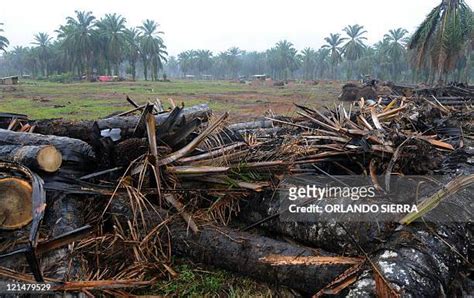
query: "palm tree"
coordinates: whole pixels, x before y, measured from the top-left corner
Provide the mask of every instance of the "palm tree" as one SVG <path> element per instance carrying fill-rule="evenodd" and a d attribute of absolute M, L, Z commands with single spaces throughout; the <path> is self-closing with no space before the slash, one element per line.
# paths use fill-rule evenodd
<path fill-rule="evenodd" d="M 309 47 L 307 47 L 301 51 L 301 56 L 303 72 L 303 76 L 305 80 L 314 79 L 314 75 L 315 73 L 317 60 L 318 56 L 315 50 Z"/>
<path fill-rule="evenodd" d="M 430 70 L 431 81 L 436 80 L 439 84 L 446 80 L 448 74 L 455 68 L 458 61 L 461 57 L 472 36 L 473 28 L 473 13 L 470 7 L 462 0 L 442 0 L 441 3 L 432 10 L 418 28 L 411 38 L 408 47 L 413 53 L 413 63 L 417 70 L 426 67 Z"/>
<path fill-rule="evenodd" d="M 363 27 L 357 24 L 353 25 L 350 25 L 344 28 L 343 30 L 349 38 L 345 45 L 343 46 L 344 56 L 348 61 L 349 66 L 348 69 L 348 79 L 352 79 L 353 65 L 354 61 L 355 61 L 362 57 L 366 48 L 364 41 L 368 39 L 362 35 L 368 32 Z"/>
<path fill-rule="evenodd" d="M 7 46 L 8 48 L 9 43 L 8 39 L 5 37 L 1 35 L 0 36 L 0 51 L 6 51 Z M 0 29 L 0 33 L 4 32 L 4 31 L 1 27 Z M 1 23 L 0 22 L 0 26 L 2 26 L 5 24 Z"/>
<path fill-rule="evenodd" d="M 196 69 L 200 75 L 205 74 L 212 66 L 213 62 L 212 57 L 213 57 L 213 53 L 211 51 L 207 50 L 198 50 L 194 52 L 195 65 Z"/>
<path fill-rule="evenodd" d="M 89 75 L 91 71 L 93 52 L 96 41 L 93 28 L 95 18 L 92 14 L 92 12 L 79 11 L 75 11 L 76 18 L 70 17 L 66 17 L 67 24 L 63 25 L 57 30 L 59 39 L 61 39 L 63 49 L 67 52 L 67 56 L 73 58 L 72 63 L 76 65 L 79 75 L 85 74 Z"/>
<path fill-rule="evenodd" d="M 169 77 L 178 77 L 179 75 L 179 64 L 177 58 L 174 56 L 170 56 L 164 68 L 165 73 L 169 75 Z"/>
<path fill-rule="evenodd" d="M 404 57 L 406 52 L 406 43 L 408 42 L 408 38 L 405 36 L 409 33 L 406 29 L 400 28 L 389 30 L 389 33 L 384 35 L 384 40 L 386 40 L 388 44 L 386 51 L 388 56 L 391 61 L 392 65 L 392 71 L 393 79 L 397 80 L 400 73 L 400 69 L 402 57 Z"/>
<path fill-rule="evenodd" d="M 283 40 L 276 43 L 275 47 L 266 52 L 268 56 L 270 61 L 269 62 L 273 69 L 274 74 L 277 78 L 285 80 L 288 79 L 299 66 L 299 63 L 297 55 L 297 51 L 294 47 L 292 43 L 286 40 Z"/>
<path fill-rule="evenodd" d="M 137 28 L 124 29 L 125 45 L 125 53 L 129 63 L 130 67 L 130 71 L 132 75 L 133 80 L 137 79 L 136 78 L 136 64 L 140 56 L 140 43 L 141 35 Z"/>
<path fill-rule="evenodd" d="M 345 38 L 341 38 L 341 34 L 332 34 L 331 32 L 330 36 L 325 38 L 325 40 L 327 44 L 322 47 L 322 48 L 331 50 L 330 51 L 330 59 L 331 69 L 332 79 L 336 79 L 335 69 L 340 62 L 342 62 L 342 51 L 341 44 L 347 39 Z"/>
<path fill-rule="evenodd" d="M 326 72 L 331 67 L 330 64 L 329 59 L 331 51 L 330 49 L 326 48 L 321 48 L 317 51 L 316 56 L 316 77 L 318 78 L 322 78 Z"/>
<path fill-rule="evenodd" d="M 193 66 L 193 51 L 185 51 L 178 54 L 178 61 L 180 69 L 183 74 L 184 78 L 192 70 Z"/>
<path fill-rule="evenodd" d="M 10 51 L 12 61 L 16 71 L 14 72 L 19 73 L 20 76 L 23 76 L 25 72 L 26 62 L 26 56 L 28 52 L 28 49 L 24 47 L 20 46 L 15 46 L 11 52 Z"/>
<path fill-rule="evenodd" d="M 231 47 L 231 48 L 227 50 L 224 54 L 225 61 L 224 59 L 224 61 L 230 74 L 233 79 L 237 78 L 238 74 L 238 70 L 241 63 L 240 59 L 242 55 L 244 52 L 237 47 Z"/>
<path fill-rule="evenodd" d="M 391 64 L 391 60 L 388 54 L 390 46 L 390 42 L 386 38 L 381 41 L 377 42 L 373 47 L 375 52 L 374 57 L 374 73 L 375 77 L 382 79 L 389 75 L 390 68 Z"/>
<path fill-rule="evenodd" d="M 114 68 L 114 74 L 119 76 L 119 67 L 123 57 L 123 50 L 125 43 L 125 37 L 124 33 L 125 29 L 126 19 L 120 15 L 114 14 L 106 14 L 104 18 L 100 20 L 96 24 L 100 35 L 103 39 L 105 44 L 104 54 L 105 52 L 106 63 L 109 76 L 111 73 L 110 68 L 110 64 L 113 64 Z"/>
<path fill-rule="evenodd" d="M 252 52 L 248 52 L 243 55 L 242 60 L 242 72 L 246 75 L 264 74 L 266 72 L 266 68 L 268 63 L 266 57 L 266 53 L 264 52 L 258 52 L 254 51 Z"/>
<path fill-rule="evenodd" d="M 38 47 L 38 55 L 39 63 L 41 66 L 42 71 L 44 76 L 48 77 L 49 75 L 48 68 L 49 52 L 52 38 L 46 33 L 42 32 L 39 33 L 35 35 L 34 36 L 34 42 L 31 43 L 35 45 Z"/>
<path fill-rule="evenodd" d="M 149 79 L 148 78 L 148 68 L 151 63 L 152 71 L 152 80 L 158 80 L 158 70 L 163 68 L 163 61 L 166 61 L 167 52 L 166 51 L 166 47 L 163 40 L 160 35 L 165 33 L 158 30 L 159 24 L 152 20 L 147 19 L 143 22 L 142 26 L 138 27 L 141 31 L 142 35 L 140 46 L 141 44 L 141 54 L 143 62 L 145 80 Z"/>
<path fill-rule="evenodd" d="M 213 58 L 213 73 L 216 77 L 220 78 L 225 79 L 229 78 L 231 74 L 230 65 L 232 63 L 230 60 L 228 51 L 223 51 Z"/>
<path fill-rule="evenodd" d="M 364 52 L 363 56 L 358 59 L 355 64 L 357 68 L 361 78 L 366 75 L 375 73 L 377 65 L 376 66 L 375 60 L 377 55 L 377 51 L 375 47 L 367 46 Z"/>

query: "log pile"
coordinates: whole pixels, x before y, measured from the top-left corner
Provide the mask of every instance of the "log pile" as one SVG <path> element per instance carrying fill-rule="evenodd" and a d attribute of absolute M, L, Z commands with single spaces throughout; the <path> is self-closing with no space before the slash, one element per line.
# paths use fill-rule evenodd
<path fill-rule="evenodd" d="M 465 290 L 455 286 L 468 275 L 472 248 L 469 186 L 474 182 L 473 110 L 471 104 L 448 105 L 434 95 L 418 90 L 418 95 L 411 97 L 395 96 L 373 100 L 360 100 L 353 104 L 320 109 L 296 105 L 296 116 L 267 117 L 251 122 L 230 124 L 226 122 L 227 114 L 213 115 L 207 105 L 176 107 L 173 102 L 167 112 L 159 102 L 140 105 L 127 98 L 133 107 L 130 111 L 95 121 L 70 121 L 62 119 L 30 120 L 24 115 L 2 113 L 0 133 L 0 212 L 2 218 L 0 229 L 0 277 L 2 281 L 49 282 L 55 292 L 69 291 L 87 294 L 123 295 L 153 284 L 159 278 L 174 278 L 172 256 L 181 256 L 236 272 L 268 283 L 289 287 L 305 295 L 347 295 L 352 297 L 383 296 L 435 296 L 455 294 Z M 336 179 L 337 175 L 367 176 L 378 193 L 388 192 L 396 175 L 441 175 L 449 178 L 432 194 L 422 193 L 419 206 L 424 213 L 416 213 L 392 222 L 290 222 L 281 220 L 282 212 L 276 195 L 286 178 L 307 175 Z M 466 207 L 467 219 L 433 223 L 424 222 L 424 215 L 439 211 L 448 194 L 454 201 Z M 470 92 L 447 95 L 472 99 Z M 446 88 L 462 93 L 471 89 L 450 86 Z"/>

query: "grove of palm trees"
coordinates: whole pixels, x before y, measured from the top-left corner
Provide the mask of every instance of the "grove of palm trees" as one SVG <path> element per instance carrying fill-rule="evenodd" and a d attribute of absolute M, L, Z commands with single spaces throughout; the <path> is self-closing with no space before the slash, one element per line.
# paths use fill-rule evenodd
<path fill-rule="evenodd" d="M 137 27 L 130 27 L 125 17 L 114 13 L 98 18 L 91 12 L 78 11 L 56 30 L 57 35 L 55 39 L 45 33 L 36 33 L 30 47 L 17 46 L 7 50 L 8 40 L 0 35 L 0 48 L 5 51 L 0 62 L 0 75 L 28 74 L 37 77 L 61 76 L 76 77 L 99 75 L 115 75 L 134 79 L 157 80 L 163 76 L 177 78 L 193 75 L 198 78 L 205 76 L 217 79 L 235 79 L 264 73 L 277 80 L 298 79 L 312 80 L 319 79 L 349 80 L 358 79 L 365 74 L 383 80 L 434 83 L 441 81 L 458 81 L 466 82 L 473 77 L 474 62 L 471 54 L 473 50 L 473 22 L 472 11 L 462 0 L 444 0 L 433 9 L 415 32 L 409 32 L 403 28 L 395 28 L 386 33 L 382 40 L 368 45 L 365 27 L 358 24 L 348 25 L 339 32 L 329 33 L 320 49 L 313 49 L 310 45 L 299 52 L 289 40 L 278 41 L 275 46 L 263 52 L 247 51 L 234 47 L 218 53 L 204 49 L 188 50 L 175 56 L 168 56 L 163 33 L 156 21 L 147 20 Z"/>
<path fill-rule="evenodd" d="M 133 78 L 137 76 L 136 67 L 139 60 L 142 69 L 144 78 L 154 80 L 158 79 L 158 71 L 163 68 L 163 64 L 166 60 L 166 47 L 161 36 L 164 33 L 158 30 L 159 24 L 152 20 L 145 20 L 139 27 L 126 28 L 127 23 L 125 18 L 116 14 L 107 14 L 102 18 L 98 19 L 90 12 L 76 11 L 74 17 L 68 17 L 65 24 L 56 29 L 57 36 L 55 40 L 45 32 L 36 33 L 31 47 L 18 46 L 9 51 L 4 53 L 1 66 L 2 72 L 9 74 L 31 75 L 35 77 L 48 77 L 52 75 L 63 75 L 67 74 L 81 78 L 83 76 L 90 77 L 95 74 L 108 75 L 119 75 L 127 73 Z M 2 37 L 3 46 L 1 49 L 5 49 L 9 41 Z M 121 72 L 121 67 L 127 68 Z"/>

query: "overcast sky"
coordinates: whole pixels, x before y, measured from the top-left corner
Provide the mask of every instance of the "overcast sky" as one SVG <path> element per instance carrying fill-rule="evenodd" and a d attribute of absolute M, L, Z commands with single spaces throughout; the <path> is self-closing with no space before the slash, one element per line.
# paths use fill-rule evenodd
<path fill-rule="evenodd" d="M 332 33 L 340 32 L 345 25 L 358 23 L 364 26 L 368 32 L 367 36 L 371 44 L 381 39 L 389 29 L 403 27 L 412 32 L 434 6 L 439 4 L 441 0 L 333 0 L 326 1 L 306 0 L 277 1 L 263 0 L 236 0 L 232 1 L 220 0 L 165 0 L 82 0 L 78 1 L 58 0 L 27 0 L 19 1 L 3 0 L 0 6 L 0 23 L 4 23 L 4 34 L 10 41 L 10 48 L 17 45 L 29 46 L 36 32 L 46 32 L 55 37 L 54 30 L 65 21 L 65 17 L 74 15 L 74 10 L 91 10 L 98 19 L 105 14 L 115 12 L 126 17 L 128 26 L 137 26 L 145 19 L 150 18 L 160 23 L 169 53 L 175 55 L 184 50 L 191 49 L 209 49 L 216 53 L 235 45 L 245 50 L 266 50 L 280 40 L 285 39 L 291 41 L 299 51 L 307 45 L 317 49 L 324 43 L 323 38 Z M 465 0 L 473 9 L 474 0 Z"/>

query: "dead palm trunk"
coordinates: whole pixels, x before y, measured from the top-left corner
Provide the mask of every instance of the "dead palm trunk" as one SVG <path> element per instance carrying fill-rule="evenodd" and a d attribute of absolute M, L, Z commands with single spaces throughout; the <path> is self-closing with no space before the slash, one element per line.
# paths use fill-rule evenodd
<path fill-rule="evenodd" d="M 35 170 L 41 170 L 47 172 L 55 172 L 60 168 L 62 161 L 62 154 L 53 146 L 49 145 L 35 146 L 13 145 L 6 145 L 4 146 L 0 146 L 0 159 L 12 162 L 17 162 Z"/>

